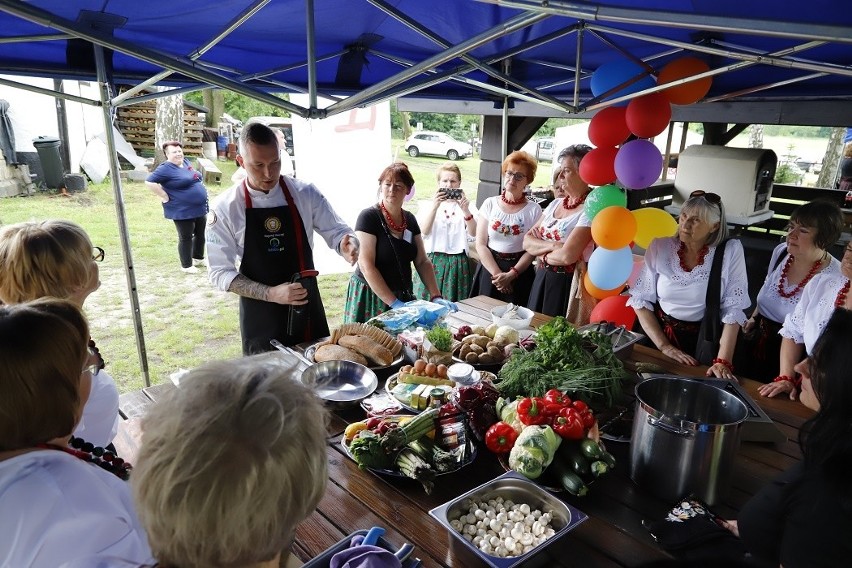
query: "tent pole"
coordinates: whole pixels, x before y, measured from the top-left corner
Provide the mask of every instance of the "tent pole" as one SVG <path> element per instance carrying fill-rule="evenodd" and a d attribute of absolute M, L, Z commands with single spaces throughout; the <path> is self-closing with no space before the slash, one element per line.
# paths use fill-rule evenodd
<path fill-rule="evenodd" d="M 508 154 L 508 132 L 509 110 L 509 97 L 504 95 L 503 102 L 503 106 L 501 116 L 501 165 Z M 507 59 L 502 61 L 503 74 L 510 75 L 511 71 L 511 59 Z"/>
<path fill-rule="evenodd" d="M 103 48 L 95 43 L 94 52 L 104 120 L 105 137 L 110 159 L 110 170 L 115 201 L 116 213 L 125 266 L 125 272 L 130 299 L 138 354 L 144 381 L 146 386 L 151 386 L 138 294 L 127 223 L 118 159 L 113 131 L 111 97 L 109 82 L 105 70 Z"/>
<path fill-rule="evenodd" d="M 317 109 L 317 89 L 316 66 L 316 47 L 314 9 L 314 0 L 305 0 L 306 20 L 307 66 L 308 102 L 309 113 Z"/>

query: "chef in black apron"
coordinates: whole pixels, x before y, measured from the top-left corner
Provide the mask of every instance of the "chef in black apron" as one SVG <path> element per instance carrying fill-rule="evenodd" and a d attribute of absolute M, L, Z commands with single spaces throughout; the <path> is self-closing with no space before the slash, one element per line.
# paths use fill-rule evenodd
<path fill-rule="evenodd" d="M 246 225 L 244 239 L 244 249 L 239 272 L 251 280 L 270 286 L 275 286 L 296 280 L 307 290 L 307 303 L 300 305 L 286 305 L 240 296 L 240 324 L 244 355 L 271 350 L 270 340 L 275 339 L 288 346 L 328 336 L 329 330 L 315 275 L 312 253 L 301 218 L 283 176 L 279 180 L 287 205 L 277 207 L 254 209 L 245 181 L 240 185 L 245 201 Z"/>

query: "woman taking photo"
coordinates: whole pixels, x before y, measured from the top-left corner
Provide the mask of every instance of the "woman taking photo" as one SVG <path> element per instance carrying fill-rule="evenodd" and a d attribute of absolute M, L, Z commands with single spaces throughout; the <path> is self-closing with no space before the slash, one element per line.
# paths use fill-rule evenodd
<path fill-rule="evenodd" d="M 438 287 L 442 296 L 452 302 L 467 298 L 471 284 L 471 273 L 468 252 L 468 235 L 476 236 L 476 220 L 470 209 L 470 204 L 461 187 L 461 172 L 457 165 L 447 162 L 439 168 L 437 174 L 438 188 L 433 199 L 421 202 L 418 209 L 420 213 L 418 217 L 425 249 L 433 267 Z M 430 300 L 430 294 L 420 277 L 414 275 L 414 288 L 415 296 L 424 300 Z"/>
<path fill-rule="evenodd" d="M 527 200 L 523 190 L 534 180 L 537 169 L 537 161 L 529 154 L 522 151 L 514 151 L 506 157 L 502 165 L 503 189 L 500 195 L 486 199 L 479 211 L 476 234 L 476 249 L 481 262 L 473 278 L 471 296 L 484 295 L 523 306 L 527 305 L 534 276 L 531 266 L 534 256 L 524 250 L 524 236 L 536 223 L 541 215 L 541 209 L 538 204 Z"/>
<path fill-rule="evenodd" d="M 38 222 L 24 222 L 0 228 L 0 275 L 0 303 L 15 304 L 46 297 L 67 299 L 81 309 L 88 296 L 100 286 L 98 263 L 104 259 L 104 250 L 93 246 L 87 234 L 78 224 L 62 220 L 49 220 Z M 119 417 L 119 395 L 114 379 L 104 370 L 105 364 L 94 342 L 87 338 L 91 348 L 99 360 L 91 380 L 91 391 L 73 435 L 97 446 L 105 447 L 111 443 L 117 432 Z"/>
<path fill-rule="evenodd" d="M 384 169 L 379 177 L 379 203 L 364 210 L 359 215 L 355 228 L 360 247 L 357 266 L 349 281 L 343 322 L 364 322 L 390 308 L 397 308 L 413 298 L 411 262 L 428 290 L 431 301 L 449 304 L 442 297 L 438 289 L 433 268 L 426 254 L 419 227 L 414 215 L 402 208 L 406 195 L 413 191 L 414 179 L 405 163 L 397 162 Z"/>
<path fill-rule="evenodd" d="M 787 315 L 780 331 L 781 336 L 780 365 L 779 375 L 771 382 L 758 388 L 761 395 L 771 397 L 787 392 L 792 400 L 796 398 L 800 382 L 793 366 L 806 354 L 812 353 L 817 339 L 822 333 L 827 322 L 836 308 L 852 310 L 852 296 L 849 292 L 852 275 L 852 243 L 847 243 L 838 274 L 825 271 L 815 276 L 803 289 L 800 300 L 793 312 Z"/>
<path fill-rule="evenodd" d="M 737 351 L 736 365 L 738 372 L 747 377 L 766 383 L 779 375 L 779 355 L 782 339 L 778 333 L 787 315 L 793 312 L 802 295 L 802 291 L 811 279 L 818 274 L 840 274 L 840 263 L 826 251 L 839 238 L 843 227 L 842 213 L 836 204 L 818 200 L 806 204 L 798 208 L 791 214 L 785 242 L 777 246 L 770 258 L 768 274 L 757 296 L 755 308 L 750 319 L 746 321 Z"/>
<path fill-rule="evenodd" d="M 591 149 L 588 145 L 581 144 L 570 146 L 562 150 L 558 157 L 560 167 L 554 189 L 555 200 L 549 204 L 536 224 L 524 237 L 524 250 L 537 258 L 535 276 L 527 307 L 550 316 L 565 315 L 567 308 L 575 264 L 580 259 L 588 260 L 593 248 L 591 232 L 591 220 L 584 214 L 583 205 L 591 188 L 579 177 L 579 166 L 582 159 Z"/>
<path fill-rule="evenodd" d="M 852 362 L 852 311 L 841 309 L 833 311 L 813 349 L 810 357 L 796 365 L 795 369 L 801 376 L 801 402 L 817 412 L 801 429 L 799 442 L 804 458 L 757 493 L 741 510 L 737 521 L 725 522 L 726 527 L 740 537 L 751 554 L 766 565 L 794 568 L 834 567 L 846 565 L 852 555 L 852 486 L 849 482 L 849 472 L 852 465 L 852 382 L 848 377 Z"/>
<path fill-rule="evenodd" d="M 728 233 L 723 205 L 718 194 L 695 191 L 683 205 L 679 217 L 677 234 L 673 237 L 653 239 L 645 254 L 645 265 L 626 305 L 634 308 L 643 331 L 659 350 L 669 358 L 679 363 L 692 366 L 698 365 L 699 330 L 706 311 L 707 293 L 711 270 L 719 245 L 727 240 Z M 743 310 L 750 306 L 744 255 L 741 243 L 734 239 L 726 242 L 721 265 L 720 282 L 719 315 L 723 326 L 715 357 L 702 363 L 710 366 L 706 375 L 722 378 L 734 378 L 732 361 L 739 329 L 746 319 Z"/>
<path fill-rule="evenodd" d="M 87 349 L 89 330 L 84 316 L 70 301 L 43 299 L 34 302 L 0 306 L 0 472 L 0 566 L 52 568 L 93 555 L 116 556 L 139 565 L 153 562 L 144 532 L 138 522 L 127 483 L 129 466 L 101 448 L 74 445 L 71 434 L 77 426 L 88 397 L 97 357 Z"/>
<path fill-rule="evenodd" d="M 193 169 L 183 153 L 182 145 L 176 141 L 168 141 L 161 145 L 166 158 L 147 178 L 145 184 L 151 191 L 161 199 L 165 218 L 173 220 L 179 237 L 178 250 L 182 271 L 186 273 L 196 273 L 200 271 L 194 265 L 203 265 L 204 255 L 206 216 L 208 209 L 207 191 L 202 182 L 201 174 Z"/>

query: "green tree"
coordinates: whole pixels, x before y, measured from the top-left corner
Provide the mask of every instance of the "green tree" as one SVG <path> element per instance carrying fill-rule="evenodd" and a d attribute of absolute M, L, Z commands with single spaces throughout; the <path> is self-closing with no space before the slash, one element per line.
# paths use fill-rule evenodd
<path fill-rule="evenodd" d="M 225 112 L 238 120 L 245 121 L 254 116 L 266 116 L 289 117 L 290 113 L 280 108 L 264 103 L 243 95 L 229 91 L 224 91 L 224 104 Z M 200 105 L 204 105 L 202 93 L 199 90 L 185 95 L 185 99 Z M 275 95 L 284 100 L 289 101 L 289 95 L 285 94 Z"/>

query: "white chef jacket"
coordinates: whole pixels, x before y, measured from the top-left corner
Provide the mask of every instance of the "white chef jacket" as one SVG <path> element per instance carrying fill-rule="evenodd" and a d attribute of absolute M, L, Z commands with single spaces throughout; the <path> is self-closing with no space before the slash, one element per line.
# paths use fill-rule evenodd
<path fill-rule="evenodd" d="M 244 193 L 240 182 L 214 199 L 207 221 L 206 240 L 208 255 L 208 274 L 211 283 L 220 290 L 227 291 L 232 281 L 239 274 L 237 266 L 243 254 L 246 219 Z M 313 249 L 313 235 L 315 230 L 322 236 L 330 248 L 338 251 L 343 237 L 348 234 L 354 235 L 352 229 L 338 216 L 322 193 L 312 184 L 289 177 L 285 177 L 288 186 L 305 228 L 309 246 Z M 268 208 L 286 205 L 286 199 L 278 183 L 268 194 L 248 188 L 253 208 Z"/>
<path fill-rule="evenodd" d="M 541 215 L 541 208 L 537 203 L 530 201 L 519 211 L 515 213 L 506 213 L 499 206 L 498 201 L 501 196 L 487 198 L 480 209 L 478 223 L 487 222 L 488 232 L 488 247 L 499 253 L 512 253 L 523 252 L 523 239 L 526 232 L 533 227 Z"/>
<path fill-rule="evenodd" d="M 783 337 L 791 339 L 799 344 L 804 344 L 807 352 L 810 355 L 815 344 L 835 309 L 835 301 L 840 290 L 846 283 L 848 279 L 841 273 L 829 273 L 821 272 L 814 277 L 804 288 L 799 302 L 791 314 L 788 314 L 779 333 Z"/>
<path fill-rule="evenodd" d="M 661 308 L 669 315 L 679 320 L 694 322 L 702 320 L 704 315 L 708 281 L 717 247 L 711 248 L 702 263 L 689 272 L 682 270 L 677 252 L 681 241 L 676 237 L 654 238 L 645 253 L 645 264 L 626 304 L 635 308 L 643 308 L 653 311 L 655 303 L 659 302 Z M 721 269 L 721 321 L 726 324 L 733 323 L 744 324 L 747 318 L 744 311 L 750 304 L 743 247 L 739 240 L 732 239 L 727 242 Z"/>
<path fill-rule="evenodd" d="M 113 474 L 59 450 L 45 449 L 22 454 L 0 462 L 0 567 L 54 568 L 72 560 L 96 554 L 114 555 L 143 564 L 154 562 L 145 533 L 135 513 L 128 484 Z"/>
<path fill-rule="evenodd" d="M 92 385 L 89 397 L 84 407 L 81 419 L 73 434 L 78 437 L 97 446 L 104 447 L 111 443 L 117 434 L 119 422 L 119 395 L 114 379 L 102 369 L 92 376 Z"/>
<path fill-rule="evenodd" d="M 767 318 L 776 322 L 783 323 L 787 315 L 793 312 L 801 297 L 803 290 L 788 299 L 778 295 L 778 284 L 781 278 L 781 273 L 789 255 L 785 254 L 786 244 L 781 242 L 772 253 L 769 265 L 770 270 L 757 296 L 757 304 L 760 314 Z M 836 258 L 830 256 L 829 264 L 821 270 L 819 274 L 834 274 L 839 275 L 841 264 Z M 785 292 L 795 287 L 785 283 Z M 778 262 L 781 253 L 785 255 L 782 261 Z"/>

